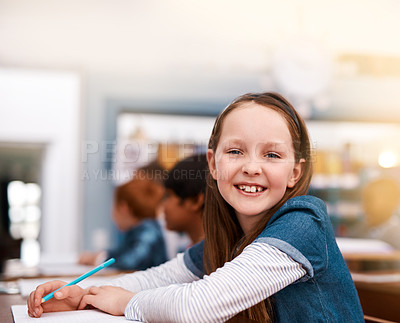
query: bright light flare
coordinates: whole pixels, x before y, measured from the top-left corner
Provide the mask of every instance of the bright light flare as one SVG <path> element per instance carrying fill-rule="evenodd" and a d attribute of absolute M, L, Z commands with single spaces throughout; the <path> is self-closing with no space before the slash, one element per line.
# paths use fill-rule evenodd
<path fill-rule="evenodd" d="M 380 153 L 378 159 L 378 163 L 381 167 L 386 168 L 391 168 L 397 166 L 399 163 L 399 158 L 398 154 L 392 151 L 384 151 Z"/>

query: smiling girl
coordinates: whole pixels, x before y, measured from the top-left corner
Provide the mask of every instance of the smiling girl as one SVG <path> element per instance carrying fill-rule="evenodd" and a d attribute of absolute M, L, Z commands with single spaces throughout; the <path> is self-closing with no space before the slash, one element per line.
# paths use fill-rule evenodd
<path fill-rule="evenodd" d="M 246 317 L 261 322 L 365 322 L 354 284 L 336 243 L 324 202 L 307 194 L 312 172 L 309 137 L 304 122 L 290 104 L 277 93 L 245 94 L 235 100 L 218 116 L 211 135 L 207 157 L 209 165 L 209 177 L 206 195 L 204 219 L 205 239 L 167 263 L 148 270 L 127 275 L 113 282 L 112 286 L 94 287 L 84 290 L 76 286 L 65 287 L 51 300 L 41 305 L 40 301 L 43 295 L 61 286 L 63 282 L 51 282 L 41 285 L 29 296 L 28 305 L 29 315 L 38 317 L 45 311 L 54 311 L 60 309 L 82 309 L 90 305 L 115 315 L 124 315 L 129 319 L 150 322 L 223 322 L 235 316 Z"/>

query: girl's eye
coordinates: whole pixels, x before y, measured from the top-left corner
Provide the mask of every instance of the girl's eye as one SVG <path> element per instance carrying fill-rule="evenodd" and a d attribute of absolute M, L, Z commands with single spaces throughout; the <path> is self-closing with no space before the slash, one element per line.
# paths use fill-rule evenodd
<path fill-rule="evenodd" d="M 278 155 L 278 154 L 270 152 L 271 153 L 267 153 L 265 156 L 268 158 L 274 159 L 279 158 L 281 157 Z"/>
<path fill-rule="evenodd" d="M 241 152 L 239 150 L 235 149 L 231 150 L 230 151 L 229 149 L 228 154 L 236 155 L 239 155 Z"/>

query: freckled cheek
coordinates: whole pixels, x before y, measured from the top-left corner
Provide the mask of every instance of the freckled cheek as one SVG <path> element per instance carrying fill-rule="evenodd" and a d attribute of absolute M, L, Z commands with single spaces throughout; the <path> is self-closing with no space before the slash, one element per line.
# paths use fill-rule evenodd
<path fill-rule="evenodd" d="M 282 170 L 283 169 L 277 169 L 273 170 L 270 170 L 269 175 L 269 181 L 270 187 L 274 187 L 279 189 L 286 190 L 290 177 L 290 172 Z"/>
<path fill-rule="evenodd" d="M 234 164 L 230 164 L 226 162 L 222 163 L 220 163 L 216 165 L 216 173 L 217 181 L 223 182 L 231 180 L 234 175 L 237 171 L 236 168 L 232 167 L 234 166 Z"/>

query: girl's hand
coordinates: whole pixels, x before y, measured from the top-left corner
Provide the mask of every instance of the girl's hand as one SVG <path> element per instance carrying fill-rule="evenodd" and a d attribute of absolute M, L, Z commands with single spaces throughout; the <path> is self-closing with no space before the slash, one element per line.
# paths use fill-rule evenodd
<path fill-rule="evenodd" d="M 67 311 L 72 310 L 76 310 L 83 296 L 89 292 L 76 285 L 68 286 L 63 288 L 59 291 L 55 293 L 53 298 L 43 303 L 41 303 L 43 297 L 53 291 L 65 285 L 67 283 L 60 281 L 52 281 L 44 284 L 40 285 L 32 292 L 28 298 L 27 302 L 28 308 L 28 312 L 29 316 L 34 317 L 39 317 L 45 312 Z"/>
<path fill-rule="evenodd" d="M 129 291 L 119 287 L 107 286 L 103 286 L 99 287 L 90 287 L 88 290 L 88 294 L 83 297 L 79 305 L 78 309 L 84 309 L 88 304 L 103 311 L 109 313 L 113 315 L 123 315 L 126 307 L 130 300 L 135 294 Z"/>

